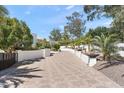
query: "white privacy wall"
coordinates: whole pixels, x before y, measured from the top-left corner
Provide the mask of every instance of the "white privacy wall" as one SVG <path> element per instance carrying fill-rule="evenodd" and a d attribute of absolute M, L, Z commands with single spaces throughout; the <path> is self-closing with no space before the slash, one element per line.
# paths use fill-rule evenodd
<path fill-rule="evenodd" d="M 43 49 L 41 50 L 35 50 L 27 51 L 23 51 L 19 50 L 18 53 L 18 61 L 21 61 L 34 59 L 43 57 L 47 57 L 50 56 L 50 49 Z"/>

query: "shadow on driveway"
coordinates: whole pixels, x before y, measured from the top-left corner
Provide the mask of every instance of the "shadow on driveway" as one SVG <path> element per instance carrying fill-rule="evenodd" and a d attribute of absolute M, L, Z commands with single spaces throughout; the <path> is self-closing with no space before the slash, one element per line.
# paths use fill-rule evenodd
<path fill-rule="evenodd" d="M 42 76 L 30 74 L 31 72 L 44 71 L 43 69 L 39 69 L 38 67 L 33 68 L 29 68 L 27 67 L 26 66 L 27 65 L 29 65 L 35 62 L 41 62 L 41 59 L 37 59 L 33 60 L 29 60 L 17 63 L 11 67 L 2 71 L 0 71 L 0 87 L 7 88 L 11 87 L 15 87 L 15 88 L 19 86 L 19 84 L 25 83 L 24 82 L 23 78 L 24 79 L 25 78 L 30 78 L 28 79 L 35 78 L 42 78 Z M 24 66 L 26 67 L 24 67 L 23 67 L 20 66 Z M 21 67 L 20 69 L 19 67 L 20 67 Z"/>

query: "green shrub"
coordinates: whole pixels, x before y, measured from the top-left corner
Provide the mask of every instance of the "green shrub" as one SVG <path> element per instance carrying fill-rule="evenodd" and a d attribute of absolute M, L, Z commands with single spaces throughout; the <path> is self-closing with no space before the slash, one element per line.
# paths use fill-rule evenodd
<path fill-rule="evenodd" d="M 40 44 L 38 45 L 37 43 L 37 48 L 40 49 L 51 48 L 50 44 L 49 43 L 47 44 Z"/>
<path fill-rule="evenodd" d="M 38 48 L 40 49 L 44 49 L 46 47 L 44 46 L 43 45 Z"/>
<path fill-rule="evenodd" d="M 60 49 L 60 45 L 59 44 L 55 44 L 53 47 L 54 52 L 55 51 L 58 51 Z"/>

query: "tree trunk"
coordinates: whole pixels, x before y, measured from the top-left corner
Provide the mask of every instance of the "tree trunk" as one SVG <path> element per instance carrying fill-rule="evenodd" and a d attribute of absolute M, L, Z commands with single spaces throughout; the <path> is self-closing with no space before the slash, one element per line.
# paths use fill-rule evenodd
<path fill-rule="evenodd" d="M 108 55 L 104 54 L 103 56 L 103 60 L 110 63 L 111 65 L 110 55 Z"/>
<path fill-rule="evenodd" d="M 88 43 L 88 52 L 90 52 L 90 45 Z"/>
<path fill-rule="evenodd" d="M 110 64 L 112 64 L 111 60 L 111 56 L 109 55 L 108 54 L 107 59 Z"/>
<path fill-rule="evenodd" d="M 104 53 L 103 56 L 103 60 L 106 61 L 106 57 Z"/>

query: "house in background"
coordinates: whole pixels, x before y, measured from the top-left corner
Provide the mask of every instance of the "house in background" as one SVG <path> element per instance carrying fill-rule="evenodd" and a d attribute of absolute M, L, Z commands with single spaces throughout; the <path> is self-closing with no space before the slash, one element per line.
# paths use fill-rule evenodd
<path fill-rule="evenodd" d="M 37 41 L 37 34 L 33 33 L 32 34 L 33 38 L 33 42 L 32 47 L 36 47 Z"/>

